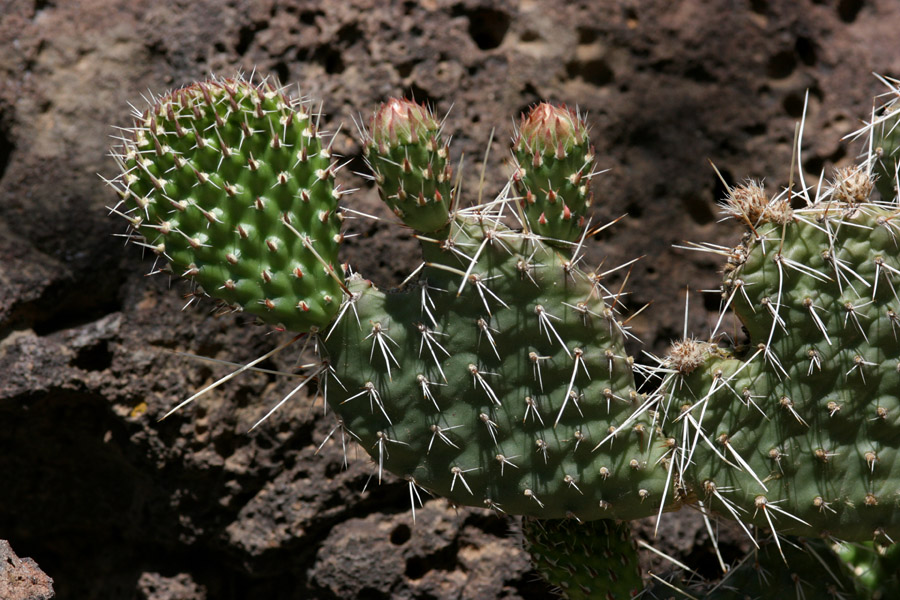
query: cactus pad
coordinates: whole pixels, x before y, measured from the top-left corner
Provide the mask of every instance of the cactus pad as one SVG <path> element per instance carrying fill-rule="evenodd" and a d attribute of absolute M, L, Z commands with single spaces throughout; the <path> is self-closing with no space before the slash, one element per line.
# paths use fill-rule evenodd
<path fill-rule="evenodd" d="M 635 392 L 631 358 L 624 353 L 624 328 L 605 301 L 601 275 L 581 271 L 571 258 L 531 236 L 507 229 L 484 214 L 459 214 L 446 239 L 422 239 L 426 265 L 419 282 L 402 291 L 383 293 L 361 277 L 351 281 L 352 302 L 327 337 L 328 362 L 338 384 L 329 382 L 328 399 L 348 429 L 376 460 L 378 471 L 389 470 L 460 505 L 487 506 L 505 512 L 551 518 L 632 518 L 655 514 L 666 495 L 668 443 L 654 425 L 646 396 Z"/>
<path fill-rule="evenodd" d="M 241 78 L 227 79 L 213 78 L 163 95 L 138 116 L 117 156 L 122 172 L 115 182 L 123 199 L 127 218 L 149 248 L 170 262 L 174 273 L 194 278 L 202 290 L 232 306 L 259 316 L 265 321 L 299 331 L 327 325 L 339 309 L 342 298 L 337 253 L 341 238 L 337 201 L 341 192 L 333 187 L 334 165 L 328 148 L 323 145 L 315 120 L 304 104 L 289 100 L 282 90 L 265 81 L 255 85 Z"/>
<path fill-rule="evenodd" d="M 638 560 L 637 549 L 628 524 L 605 519 L 582 523 L 571 520 L 541 520 L 525 518 L 523 524 L 526 546 L 537 569 L 548 582 L 558 587 L 561 597 L 567 600 L 628 600 L 638 596 L 644 587 Z"/>
<path fill-rule="evenodd" d="M 378 187 L 381 198 L 406 225 L 420 231 L 431 232 L 444 228 L 449 221 L 449 209 L 453 201 L 452 170 L 448 161 L 448 148 L 441 136 L 441 126 L 429 108 L 408 100 L 392 99 L 380 107 L 371 119 L 364 144 L 364 152 Z"/>
<path fill-rule="evenodd" d="M 872 125 L 873 143 L 872 153 L 873 163 L 873 172 L 876 177 L 875 182 L 883 200 L 891 200 L 897 197 L 898 193 L 897 184 L 897 173 L 900 166 L 900 88 L 892 90 L 898 95 L 883 107 L 881 113 Z"/>

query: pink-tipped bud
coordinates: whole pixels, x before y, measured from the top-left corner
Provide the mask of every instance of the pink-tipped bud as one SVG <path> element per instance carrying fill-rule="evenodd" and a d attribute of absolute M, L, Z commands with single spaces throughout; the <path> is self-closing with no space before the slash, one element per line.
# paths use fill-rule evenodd
<path fill-rule="evenodd" d="M 440 129 L 440 124 L 428 108 L 409 100 L 393 98 L 381 105 L 370 120 L 368 145 L 383 149 L 400 144 L 415 144 L 422 140 L 433 145 L 436 132 Z"/>
<path fill-rule="evenodd" d="M 537 155 L 545 154 L 554 155 L 558 158 L 564 157 L 572 147 L 581 145 L 587 140 L 587 126 L 582 116 L 563 105 L 554 105 L 546 102 L 542 102 L 532 107 L 527 115 L 523 114 L 518 129 L 518 134 L 514 141 L 514 147 L 520 151 L 529 151 Z"/>

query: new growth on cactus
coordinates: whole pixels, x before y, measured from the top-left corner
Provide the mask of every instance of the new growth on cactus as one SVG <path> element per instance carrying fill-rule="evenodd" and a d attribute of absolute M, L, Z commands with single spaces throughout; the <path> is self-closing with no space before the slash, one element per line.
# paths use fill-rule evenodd
<path fill-rule="evenodd" d="M 758 531 L 770 530 L 779 557 L 789 560 L 785 534 L 891 544 L 900 530 L 900 420 L 897 277 L 900 273 L 896 159 L 897 115 L 891 103 L 866 128 L 873 148 L 862 165 L 839 171 L 830 185 L 790 187 L 771 198 L 759 182 L 732 187 L 722 210 L 748 228 L 735 248 L 702 247 L 725 258 L 722 312 L 732 310 L 746 329 L 747 341 L 735 331 L 730 345 L 690 338 L 677 342 L 655 368 L 639 367 L 625 349 L 628 327 L 622 316 L 621 290 L 606 287 L 609 271 L 584 266 L 584 244 L 594 233 L 587 216 L 596 161 L 583 114 L 542 102 L 522 117 L 513 138 L 511 183 L 487 203 L 467 207 L 454 184 L 442 124 L 429 108 L 407 100 L 389 99 L 362 127 L 364 155 L 380 197 L 419 241 L 423 262 L 399 290 L 383 290 L 338 263 L 343 213 L 338 201 L 345 193 L 334 181 L 339 166 L 306 103 L 289 97 L 279 85 L 237 77 L 210 79 L 163 95 L 135 116 L 126 141 L 114 154 L 121 171 L 113 182 L 122 200 L 113 210 L 127 219 L 134 239 L 168 262 L 164 268 L 193 279 L 197 292 L 311 339 L 321 358 L 302 385 L 315 378 L 339 421 L 334 432 L 359 444 L 372 457 L 378 481 L 387 470 L 407 480 L 414 518 L 423 492 L 447 497 L 452 503 L 528 517 L 526 530 L 538 564 L 569 598 L 627 595 L 640 588 L 640 575 L 596 579 L 609 569 L 609 555 L 630 563 L 635 550 L 620 522 L 695 505 L 707 517 L 737 520 L 757 545 Z M 637 368 L 658 378 L 658 388 L 637 389 Z M 829 547 L 812 544 L 831 558 Z"/>
<path fill-rule="evenodd" d="M 395 98 L 382 105 L 372 118 L 369 129 L 362 128 L 364 140 L 364 156 L 376 182 L 380 197 L 406 225 L 418 231 L 431 232 L 444 228 L 450 220 L 449 210 L 454 203 L 454 189 L 452 185 L 452 168 L 449 163 L 449 146 L 442 141 L 441 130 L 442 126 L 428 108 L 408 100 Z"/>

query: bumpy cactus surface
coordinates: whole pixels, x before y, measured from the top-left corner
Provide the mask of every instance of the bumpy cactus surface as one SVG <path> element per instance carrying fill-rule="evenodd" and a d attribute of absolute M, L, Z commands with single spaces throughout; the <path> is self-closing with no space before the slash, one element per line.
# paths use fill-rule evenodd
<path fill-rule="evenodd" d="M 862 166 L 840 170 L 831 185 L 815 197 L 789 190 L 771 199 L 756 182 L 731 189 L 724 209 L 748 228 L 737 247 L 714 250 L 726 257 L 722 310 L 733 310 L 750 339 L 729 347 L 688 338 L 675 344 L 659 369 L 660 388 L 639 393 L 618 312 L 620 291 L 605 288 L 606 273 L 585 267 L 582 258 L 595 164 L 584 117 L 563 107 L 540 103 L 523 116 L 512 143 L 514 170 L 505 192 L 483 205 L 466 207 L 457 195 L 440 122 L 428 108 L 405 100 L 386 101 L 363 129 L 365 156 L 381 198 L 420 241 L 423 262 L 403 288 L 383 291 L 358 274 L 346 276 L 338 261 L 342 219 L 334 159 L 305 103 L 290 100 L 278 86 L 238 78 L 209 80 L 163 95 L 141 114 L 116 156 L 122 171 L 114 181 L 123 201 L 114 210 L 126 217 L 138 238 L 205 294 L 268 323 L 314 337 L 322 361 L 312 370 L 338 418 L 340 433 L 353 438 L 371 455 L 379 481 L 387 470 L 407 480 L 414 512 L 423 490 L 449 498 L 454 503 L 539 519 L 526 523 L 539 566 L 571 597 L 613 596 L 638 589 L 640 578 L 630 566 L 616 582 L 591 580 L 609 568 L 598 549 L 618 547 L 612 556 L 629 556 L 612 521 L 647 517 L 694 503 L 709 515 L 736 519 L 752 537 L 751 527 L 771 529 L 780 558 L 789 559 L 784 533 L 888 544 L 900 534 L 900 391 L 898 213 L 891 106 L 871 126 L 873 154 Z M 566 582 L 559 565 L 580 575 Z M 883 199 L 871 198 L 876 184 Z"/>

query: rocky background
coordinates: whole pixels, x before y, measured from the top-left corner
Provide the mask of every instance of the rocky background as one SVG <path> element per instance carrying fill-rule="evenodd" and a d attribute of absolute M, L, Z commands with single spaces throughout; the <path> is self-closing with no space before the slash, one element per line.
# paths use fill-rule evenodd
<path fill-rule="evenodd" d="M 629 278 L 631 310 L 655 302 L 631 323 L 647 351 L 659 354 L 683 329 L 684 288 L 692 289 L 690 331 L 707 336 L 720 298 L 697 290 L 717 288 L 716 257 L 672 248 L 686 240 L 733 243 L 738 227 L 719 223 L 716 203 L 725 193 L 707 159 L 713 159 L 729 185 L 746 177 L 764 178 L 771 191 L 787 184 L 794 128 L 810 93 L 801 161 L 809 182 L 856 157 L 860 147 L 840 141 L 869 113 L 880 86 L 871 73 L 900 76 L 900 4 L 894 0 L 428 0 L 416 1 L 0 0 L 0 535 L 52 577 L 57 597 L 85 599 L 470 599 L 547 597 L 520 547 L 517 521 L 431 499 L 412 524 L 406 486 L 392 479 L 363 491 L 373 469 L 360 450 L 348 447 L 349 463 L 334 438 L 317 450 L 334 426 L 311 396 L 289 403 L 251 434 L 247 430 L 292 387 L 292 379 L 257 373 L 241 376 L 162 423 L 157 420 L 178 401 L 227 372 L 228 368 L 176 354 L 182 352 L 236 362 L 252 360 L 285 338 L 235 316 L 211 317 L 211 303 L 181 312 L 186 285 L 144 275 L 153 263 L 134 246 L 123 247 L 124 224 L 105 210 L 117 200 L 99 178 L 116 174 L 107 152 L 117 125 L 129 125 L 128 103 L 213 73 L 258 69 L 322 101 L 329 130 L 340 129 L 334 147 L 349 159 L 345 184 L 360 188 L 348 204 L 385 219 L 353 221 L 344 258 L 381 285 L 397 284 L 416 261 L 414 243 L 377 204 L 374 192 L 352 171 L 364 171 L 351 120 L 394 93 L 412 95 L 446 114 L 456 159 L 464 155 L 464 194 L 477 199 L 479 164 L 492 128 L 497 128 L 483 194 L 491 195 L 505 182 L 511 117 L 541 98 L 567 102 L 588 112 L 603 174 L 596 186 L 596 215 L 605 220 L 628 216 L 589 244 L 588 260 L 611 266 L 645 254 Z M 685 512 L 667 517 L 656 545 L 713 574 L 708 536 L 695 518 Z M 4 570 L 25 599 L 50 597 L 48 579 L 4 545 Z M 265 362 L 268 368 L 291 370 L 297 353 Z M 741 550 L 725 538 L 726 559 Z"/>

